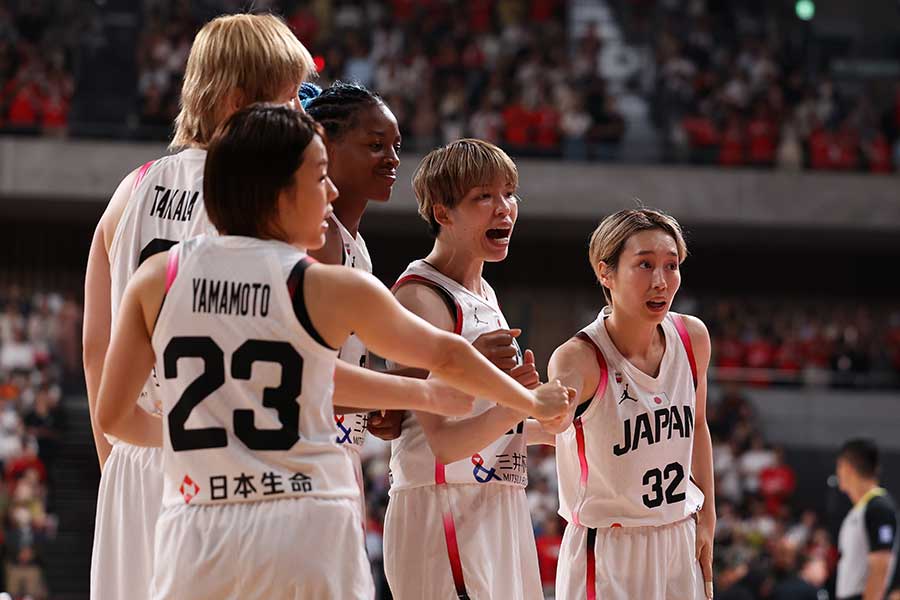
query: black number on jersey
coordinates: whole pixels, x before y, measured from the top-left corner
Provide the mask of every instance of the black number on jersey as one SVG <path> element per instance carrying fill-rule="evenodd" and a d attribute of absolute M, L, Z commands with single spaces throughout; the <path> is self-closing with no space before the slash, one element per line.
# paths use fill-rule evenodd
<path fill-rule="evenodd" d="M 303 359 L 288 342 L 247 340 L 232 355 L 231 374 L 232 379 L 249 380 L 254 362 L 271 362 L 281 366 L 281 381 L 278 387 L 264 389 L 262 403 L 265 408 L 276 409 L 281 428 L 274 430 L 256 428 L 253 409 L 235 409 L 233 417 L 234 434 L 251 450 L 288 450 L 299 440 L 299 425 L 300 407 L 297 399 L 301 392 Z M 185 390 L 168 415 L 169 432 L 173 450 L 180 451 L 226 447 L 228 442 L 225 428 L 218 427 L 187 429 L 185 424 L 193 409 L 225 383 L 224 353 L 210 337 L 175 337 L 168 344 L 163 355 L 165 379 L 177 378 L 177 363 L 180 358 L 202 358 L 205 370 Z"/>
<path fill-rule="evenodd" d="M 646 494 L 642 496 L 643 503 L 649 508 L 656 508 L 662 505 L 664 501 L 670 505 L 684 501 L 686 497 L 685 492 L 676 492 L 677 489 L 684 478 L 684 471 L 682 465 L 676 461 L 665 466 L 662 471 L 658 468 L 649 470 L 644 474 L 642 482 L 645 486 L 649 485 L 653 496 Z M 664 493 L 662 485 L 666 480 L 670 480 Z"/>
<path fill-rule="evenodd" d="M 254 422 L 254 411 L 250 409 L 238 409 L 234 411 L 234 428 L 236 436 L 250 449 L 259 450 L 288 450 L 299 440 L 299 426 L 300 406 L 297 400 L 301 392 L 301 384 L 302 358 L 288 342 L 248 340 L 237 349 L 232 358 L 231 376 L 235 379 L 250 380 L 253 362 L 267 362 L 276 363 L 281 366 L 281 382 L 277 388 L 264 388 L 262 403 L 265 408 L 276 409 L 281 428 L 277 430 L 257 429 Z"/>
<path fill-rule="evenodd" d="M 167 251 L 179 242 L 157 238 L 155 238 L 148 243 L 141 251 L 139 257 L 139 266 L 145 261 L 156 254 Z"/>
<path fill-rule="evenodd" d="M 177 363 L 180 358 L 201 358 L 204 363 L 204 369 L 200 376 L 189 384 L 168 415 L 168 421 L 171 441 L 174 451 L 227 447 L 227 435 L 224 428 L 209 427 L 189 430 L 185 428 L 185 424 L 192 410 L 207 397 L 224 384 L 225 380 L 223 351 L 210 337 L 175 337 L 167 345 L 163 355 L 164 377 L 169 380 L 178 376 Z"/>

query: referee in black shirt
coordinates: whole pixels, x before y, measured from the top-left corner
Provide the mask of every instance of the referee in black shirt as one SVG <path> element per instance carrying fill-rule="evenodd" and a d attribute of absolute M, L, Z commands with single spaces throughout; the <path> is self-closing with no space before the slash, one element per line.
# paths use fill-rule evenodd
<path fill-rule="evenodd" d="M 897 508 L 892 498 L 879 484 L 879 450 L 872 441 L 856 439 L 845 443 L 838 454 L 836 467 L 839 489 L 849 496 L 854 505 L 845 518 L 840 530 L 838 542 L 840 556 L 837 571 L 836 594 L 838 600 L 883 600 L 888 598 L 889 587 L 893 580 L 898 558 L 898 527 Z"/>

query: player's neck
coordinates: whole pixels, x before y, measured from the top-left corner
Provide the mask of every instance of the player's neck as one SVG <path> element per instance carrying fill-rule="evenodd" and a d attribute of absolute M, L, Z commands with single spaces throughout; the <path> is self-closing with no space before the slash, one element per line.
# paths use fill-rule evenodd
<path fill-rule="evenodd" d="M 444 275 L 455 281 L 476 295 L 483 296 L 482 279 L 483 261 L 469 253 L 450 246 L 438 239 L 431 252 L 425 259 L 426 261 Z"/>
<path fill-rule="evenodd" d="M 661 355 L 660 347 L 664 348 L 664 342 L 658 327 L 655 323 L 643 323 L 633 319 L 629 319 L 619 311 L 613 310 L 611 315 L 606 320 L 606 329 L 612 341 L 624 358 L 639 358 L 648 359 L 654 356 L 658 351 Z"/>
<path fill-rule="evenodd" d="M 358 233 L 360 222 L 368 204 L 368 200 L 364 198 L 351 198 L 339 197 L 339 199 L 333 203 L 334 214 L 343 226 L 351 235 L 355 239 Z"/>
<path fill-rule="evenodd" d="M 849 491 L 848 495 L 850 498 L 852 503 L 855 505 L 874 489 L 878 487 L 879 483 L 877 480 L 871 479 L 859 479 Z"/>

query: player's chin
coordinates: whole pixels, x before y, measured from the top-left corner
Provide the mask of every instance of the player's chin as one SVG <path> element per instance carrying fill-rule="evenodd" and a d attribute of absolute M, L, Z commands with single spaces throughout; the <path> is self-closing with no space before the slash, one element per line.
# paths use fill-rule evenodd
<path fill-rule="evenodd" d="M 499 262 L 505 260 L 508 255 L 508 246 L 499 247 L 494 244 L 489 244 L 485 250 L 484 258 L 485 262 Z"/>
<path fill-rule="evenodd" d="M 379 202 L 382 203 L 387 202 L 391 199 L 393 184 L 389 184 L 387 185 L 383 185 L 373 186 L 371 190 L 367 194 L 367 198 L 371 201 Z"/>
<path fill-rule="evenodd" d="M 316 250 L 324 246 L 326 240 L 326 236 L 325 231 L 320 230 L 309 236 L 305 247 L 310 250 Z"/>

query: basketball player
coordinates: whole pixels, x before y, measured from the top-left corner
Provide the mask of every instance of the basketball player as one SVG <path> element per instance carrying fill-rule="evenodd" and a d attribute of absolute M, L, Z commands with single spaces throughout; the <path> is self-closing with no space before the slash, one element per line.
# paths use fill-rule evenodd
<path fill-rule="evenodd" d="M 337 82 L 304 105 L 306 110 L 326 131 L 326 146 L 329 157 L 329 176 L 339 192 L 334 204 L 325 243 L 321 248 L 310 252 L 311 256 L 325 264 L 340 264 L 372 273 L 372 261 L 365 242 L 359 230 L 362 217 L 369 201 L 384 202 L 389 200 L 396 178 L 401 140 L 397 121 L 390 109 L 378 95 L 358 84 Z M 336 414 L 336 440 L 351 450 L 361 487 L 363 482 L 360 456 L 370 415 L 364 412 Z M 367 352 L 356 336 L 352 335 L 340 350 L 339 357 L 350 364 L 367 366 Z"/>
<path fill-rule="evenodd" d="M 479 399 L 470 415 L 462 419 L 446 419 L 420 413 L 408 414 L 399 438 L 392 443 L 390 500 L 385 520 L 384 544 L 386 573 L 393 596 L 399 600 L 461 598 L 506 600 L 542 598 L 536 549 L 525 489 L 527 481 L 525 414 Z M 493 290 L 482 277 L 483 264 L 505 260 L 518 211 L 516 164 L 499 148 L 481 140 L 463 139 L 429 153 L 418 167 L 413 181 L 420 212 L 436 239 L 431 254 L 410 264 L 393 289 L 400 303 L 437 327 L 460 334 L 526 387 L 539 383 L 532 352 L 527 351 L 524 362 L 515 339 L 521 331 L 509 329 Z"/>
<path fill-rule="evenodd" d="M 230 116 L 209 144 L 204 176 L 204 196 L 209 218 L 220 235 L 195 238 L 144 262 L 128 284 L 103 371 L 98 401 L 98 421 L 103 429 L 134 445 L 163 445 L 164 493 L 156 534 L 152 598 L 372 598 L 373 586 L 363 546 L 357 487 L 348 453 L 334 442 L 331 395 L 337 350 L 352 332 L 381 355 L 431 370 L 459 389 L 550 419 L 568 411 L 568 391 L 556 382 L 530 392 L 514 382 L 456 336 L 446 334 L 407 313 L 373 277 L 358 270 L 315 264 L 302 249 L 322 245 L 336 190 L 327 176 L 327 154 L 316 123 L 307 115 L 282 105 L 253 105 Z M 161 365 L 162 426 L 136 404 L 143 380 L 156 362 Z"/>
<path fill-rule="evenodd" d="M 716 522 L 710 433 L 706 421 L 706 375 L 710 354 L 710 337 L 701 320 L 669 311 L 681 280 L 679 268 L 687 253 L 679 224 L 670 216 L 648 209 L 623 210 L 604 219 L 590 239 L 589 260 L 603 289 L 607 305 L 595 321 L 557 349 L 551 357 L 548 374 L 576 390 L 576 399 L 566 420 L 547 428 L 558 433 L 556 442 L 561 516 L 568 522 L 561 547 L 556 590 L 558 599 L 665 600 L 696 600 L 712 595 L 712 540 Z"/>

